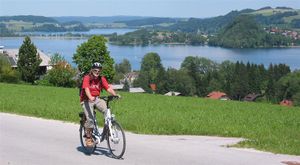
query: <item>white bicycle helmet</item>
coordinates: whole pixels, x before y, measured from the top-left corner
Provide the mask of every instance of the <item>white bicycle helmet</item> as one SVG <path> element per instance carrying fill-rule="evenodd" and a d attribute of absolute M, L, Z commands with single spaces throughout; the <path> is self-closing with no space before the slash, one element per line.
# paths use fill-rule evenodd
<path fill-rule="evenodd" d="M 99 68 L 97 69 L 102 69 L 102 67 L 101 63 L 97 62 L 95 62 L 94 64 L 93 62 L 92 69 Z"/>

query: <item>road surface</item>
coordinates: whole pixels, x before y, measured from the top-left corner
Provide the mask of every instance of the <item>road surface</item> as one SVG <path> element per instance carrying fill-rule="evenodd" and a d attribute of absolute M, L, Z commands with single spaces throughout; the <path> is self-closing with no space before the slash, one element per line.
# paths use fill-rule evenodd
<path fill-rule="evenodd" d="M 66 123 L 60 121 L 48 120 L 37 118 L 20 116 L 11 114 L 0 113 L 0 165 L 75 165 L 79 164 L 94 165 L 165 165 L 182 165 L 186 164 L 191 165 L 284 165 L 282 161 L 300 162 L 300 156 L 296 156 L 276 154 L 258 151 L 251 149 L 229 148 L 224 146 L 236 143 L 243 139 L 235 138 L 210 137 L 204 136 L 169 136 L 137 135 L 126 131 L 127 147 L 123 159 L 119 160 L 111 158 L 105 141 L 100 144 L 93 155 L 85 155 L 80 145 L 79 137 L 78 124 Z"/>

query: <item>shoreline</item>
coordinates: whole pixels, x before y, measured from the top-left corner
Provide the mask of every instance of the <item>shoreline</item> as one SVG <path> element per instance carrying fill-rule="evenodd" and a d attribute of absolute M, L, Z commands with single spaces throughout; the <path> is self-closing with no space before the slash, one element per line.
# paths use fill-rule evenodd
<path fill-rule="evenodd" d="M 143 45 L 141 44 L 125 44 L 127 45 L 121 44 L 116 44 L 118 43 L 108 41 L 109 44 L 120 46 L 157 46 L 166 45 L 164 46 L 173 45 L 178 45 L 195 46 L 202 46 L 217 47 L 221 47 L 219 46 L 213 46 L 206 44 L 193 45 L 184 43 L 175 43 L 177 42 L 172 43 L 168 43 L 152 44 Z M 45 39 L 87 39 L 93 35 L 87 36 L 89 35 L 85 35 L 83 36 L 29 36 L 30 38 Z M 220 48 L 229 49 L 264 49 L 281 48 L 300 48 L 300 45 L 297 45 L 293 46 L 285 46 L 267 47 L 249 48 L 232 48 L 222 47 Z M 23 38 L 26 36 L 11 36 L 9 37 L 0 37 L 0 39 L 10 39 L 19 38 Z M 103 35 L 105 38 L 109 40 L 109 38 L 105 35 Z"/>

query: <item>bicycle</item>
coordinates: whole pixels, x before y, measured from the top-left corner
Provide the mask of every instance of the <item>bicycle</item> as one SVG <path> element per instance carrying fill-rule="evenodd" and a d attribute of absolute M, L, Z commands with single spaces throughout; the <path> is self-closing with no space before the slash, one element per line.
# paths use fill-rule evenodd
<path fill-rule="evenodd" d="M 102 99 L 106 101 L 107 105 L 107 111 L 105 115 L 105 117 L 103 129 L 101 135 L 100 133 L 97 124 L 96 116 L 96 112 L 94 109 L 94 128 L 92 133 L 92 137 L 95 144 L 91 147 L 87 147 L 85 144 L 84 140 L 86 136 L 85 135 L 85 128 L 84 126 L 86 119 L 84 112 L 79 112 L 79 117 L 81 118 L 80 123 L 79 133 L 80 135 L 80 141 L 82 146 L 85 150 L 87 154 L 92 154 L 95 150 L 98 144 L 102 142 L 104 141 L 102 140 L 107 140 L 107 144 L 110 152 L 114 158 L 120 159 L 124 155 L 126 146 L 126 141 L 125 134 L 121 126 L 116 120 L 114 114 L 111 113 L 111 110 L 109 102 L 119 98 L 118 96 L 104 96 L 99 98 Z"/>

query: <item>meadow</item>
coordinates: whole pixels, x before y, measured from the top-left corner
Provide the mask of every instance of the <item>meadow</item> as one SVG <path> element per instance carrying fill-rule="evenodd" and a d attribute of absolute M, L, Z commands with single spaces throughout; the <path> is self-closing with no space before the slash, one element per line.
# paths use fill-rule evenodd
<path fill-rule="evenodd" d="M 247 140 L 233 146 L 237 147 L 248 147 L 270 152 L 296 155 L 300 155 L 300 107 L 286 107 L 262 103 L 212 100 L 203 98 L 189 97 L 174 97 L 151 94 L 135 94 L 124 92 L 120 92 L 122 99 L 115 101 L 112 105 L 113 111 L 116 115 L 117 120 L 120 122 L 125 130 L 141 134 L 178 135 L 203 135 L 229 137 L 241 137 Z M 68 88 L 49 87 L 0 83 L 0 112 L 12 113 L 17 114 L 65 121 L 77 123 L 79 122 L 78 112 L 82 112 L 79 102 L 78 89 Z"/>

